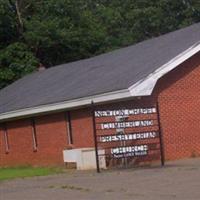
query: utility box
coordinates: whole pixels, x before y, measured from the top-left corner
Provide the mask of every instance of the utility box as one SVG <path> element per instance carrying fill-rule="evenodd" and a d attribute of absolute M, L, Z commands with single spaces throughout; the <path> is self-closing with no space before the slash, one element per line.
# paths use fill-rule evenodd
<path fill-rule="evenodd" d="M 78 148 L 80 149 L 76 149 L 64 150 L 63 152 L 64 162 L 68 164 L 72 163 L 76 163 L 76 168 L 79 170 L 87 170 L 96 169 L 96 161 L 95 148 Z M 106 169 L 106 164 L 105 157 L 103 156 L 99 156 L 99 164 L 101 169 Z M 104 155 L 105 153 L 105 151 L 103 150 L 98 150 L 98 154 Z"/>

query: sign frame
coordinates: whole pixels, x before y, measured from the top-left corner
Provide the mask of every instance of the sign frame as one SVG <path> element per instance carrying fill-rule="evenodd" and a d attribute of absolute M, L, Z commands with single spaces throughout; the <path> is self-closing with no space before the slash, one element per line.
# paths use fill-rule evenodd
<path fill-rule="evenodd" d="M 158 123 L 157 125 L 158 129 L 157 131 L 151 131 L 153 132 L 157 132 L 158 134 L 159 142 L 159 146 L 160 158 L 161 166 L 164 166 L 165 164 L 164 147 L 163 140 L 162 129 L 160 119 L 160 115 L 159 104 L 160 103 L 156 102 L 156 107 L 155 105 L 156 113 L 154 113 L 157 117 L 156 119 Z M 96 169 L 97 173 L 100 173 L 101 170 L 100 169 L 99 159 L 98 148 L 98 143 L 102 143 L 97 141 L 99 140 L 96 138 L 100 137 L 97 133 L 96 123 L 95 106 L 93 101 L 91 101 L 92 120 L 93 128 L 93 134 L 95 150 L 96 164 Z M 136 132 L 135 132 L 131 134 L 136 134 Z M 146 144 L 142 144 L 140 145 L 144 145 Z M 148 151 L 147 149 L 147 153 L 148 155 Z M 139 145 L 134 145 L 137 146 Z M 122 157 L 125 158 L 127 157 Z M 122 139 L 121 141 L 123 141 Z M 125 147 L 127 147 L 126 145 Z"/>

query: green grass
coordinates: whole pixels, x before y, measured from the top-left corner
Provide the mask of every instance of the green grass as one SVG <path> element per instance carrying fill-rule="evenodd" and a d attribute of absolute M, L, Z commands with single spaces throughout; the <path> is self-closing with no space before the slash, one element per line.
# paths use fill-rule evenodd
<path fill-rule="evenodd" d="M 25 166 L 25 167 L 6 168 L 0 168 L 0 181 L 2 180 L 6 180 L 18 178 L 32 177 L 37 176 L 45 176 L 53 174 L 62 173 L 62 169 L 58 168 L 36 167 Z"/>

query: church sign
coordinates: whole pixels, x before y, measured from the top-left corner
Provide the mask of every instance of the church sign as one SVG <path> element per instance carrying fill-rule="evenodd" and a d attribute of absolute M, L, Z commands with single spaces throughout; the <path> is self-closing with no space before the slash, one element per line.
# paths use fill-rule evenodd
<path fill-rule="evenodd" d="M 99 160 L 102 155 L 106 159 L 107 167 L 112 167 L 118 165 L 122 166 L 123 165 L 128 166 L 136 163 L 148 161 L 161 159 L 162 166 L 164 165 L 164 161 L 162 149 L 162 139 L 161 135 L 159 115 L 158 111 L 158 107 L 138 108 L 112 109 L 114 110 L 95 110 L 93 106 L 93 116 L 94 136 L 96 152 L 97 167 L 97 171 L 100 172 L 99 165 Z M 105 153 L 100 155 L 98 152 L 103 149 Z"/>

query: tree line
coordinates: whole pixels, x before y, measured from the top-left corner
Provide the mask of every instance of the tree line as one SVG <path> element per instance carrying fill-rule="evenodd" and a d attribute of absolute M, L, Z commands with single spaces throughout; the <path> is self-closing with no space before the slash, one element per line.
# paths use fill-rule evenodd
<path fill-rule="evenodd" d="M 64 63 L 90 57 L 96 55 L 121 47 L 136 43 L 143 40 L 164 34 L 200 21 L 200 0 L 0 0 L 0 88 L 4 87 L 23 76 L 36 70 L 39 65 L 43 65 L 48 68 L 49 67 Z"/>

